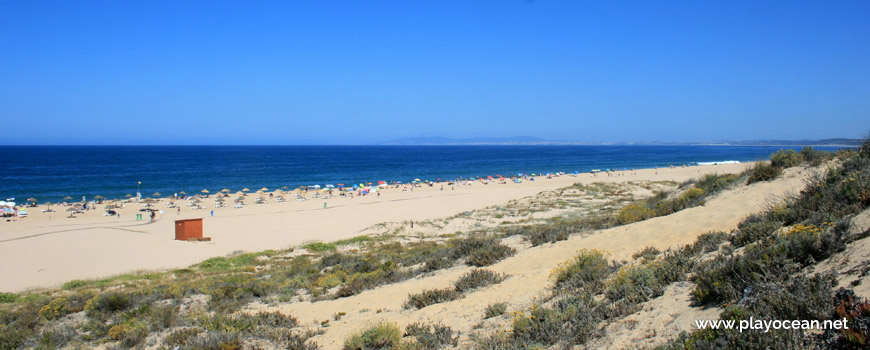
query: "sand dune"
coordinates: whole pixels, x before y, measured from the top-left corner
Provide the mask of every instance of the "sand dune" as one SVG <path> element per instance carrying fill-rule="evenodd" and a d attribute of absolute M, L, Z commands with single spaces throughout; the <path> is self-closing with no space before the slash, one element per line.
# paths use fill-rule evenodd
<path fill-rule="evenodd" d="M 757 183 L 721 193 L 702 206 L 688 209 L 666 216 L 600 231 L 590 235 L 574 236 L 564 241 L 521 250 L 514 256 L 490 266 L 491 270 L 507 274 L 508 278 L 499 284 L 472 293 L 461 299 L 446 303 L 432 305 L 419 310 L 406 310 L 401 307 L 408 295 L 427 289 L 448 287 L 464 273 L 472 269 L 466 266 L 456 267 L 427 276 L 381 287 L 350 297 L 327 301 L 294 303 L 276 306 L 256 305 L 253 309 L 277 309 L 295 316 L 307 325 L 327 332 L 313 339 L 327 349 L 338 349 L 348 335 L 369 325 L 384 321 L 397 322 L 401 327 L 417 321 L 442 322 L 467 335 L 480 321 L 487 305 L 500 301 L 508 302 L 510 311 L 530 306 L 549 286 L 548 274 L 557 264 L 573 257 L 580 248 L 594 248 L 606 250 L 614 260 L 630 259 L 631 254 L 647 246 L 664 249 L 690 243 L 700 234 L 718 230 L 726 231 L 735 228 L 738 222 L 746 216 L 762 209 L 769 204 L 803 188 L 809 173 L 793 167 L 775 181 Z M 333 321 L 327 329 L 317 327 L 319 321 L 330 319 L 332 315 L 344 311 L 347 315 L 339 321 Z M 622 348 L 628 346 L 631 335 L 601 345 Z M 673 318 L 660 322 L 663 326 L 691 328 L 692 324 L 675 322 Z M 663 317 L 670 314 L 659 312 L 650 318 Z M 684 300 L 675 302 L 681 305 L 689 302 Z"/>

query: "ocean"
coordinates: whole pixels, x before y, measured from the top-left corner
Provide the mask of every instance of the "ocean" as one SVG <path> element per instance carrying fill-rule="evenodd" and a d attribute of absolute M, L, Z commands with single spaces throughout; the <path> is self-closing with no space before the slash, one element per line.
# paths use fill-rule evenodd
<path fill-rule="evenodd" d="M 13 197 L 20 203 L 32 196 L 40 201 L 59 201 L 67 195 L 79 201 L 83 195 L 90 200 L 97 194 L 109 198 L 122 198 L 127 194 L 136 195 L 138 185 L 143 197 L 158 192 L 165 197 L 185 190 L 189 194 L 199 194 L 204 188 L 214 193 L 226 187 L 234 192 L 246 187 L 254 191 L 263 187 L 273 190 L 286 186 L 292 189 L 299 186 L 386 181 L 408 182 L 416 178 L 428 180 L 554 172 L 588 172 L 593 169 L 621 169 L 646 168 L 734 161 L 742 162 L 766 159 L 780 147 L 742 146 L 0 146 L 0 200 Z M 832 151 L 838 148 L 818 147 L 815 149 Z"/>

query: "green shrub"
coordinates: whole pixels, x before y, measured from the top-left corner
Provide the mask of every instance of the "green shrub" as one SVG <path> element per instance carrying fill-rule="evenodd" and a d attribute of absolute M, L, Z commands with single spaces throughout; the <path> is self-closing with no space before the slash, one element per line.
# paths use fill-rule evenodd
<path fill-rule="evenodd" d="M 697 237 L 691 248 L 695 254 L 699 254 L 711 252 L 719 249 L 720 245 L 731 237 L 728 233 L 720 231 L 716 232 L 711 232 L 705 233 Z"/>
<path fill-rule="evenodd" d="M 557 291 L 568 291 L 577 292 L 582 291 L 589 295 L 594 295 L 601 291 L 605 278 L 616 269 L 614 266 L 609 265 L 605 253 L 598 250 L 588 250 L 584 249 L 579 251 L 577 256 L 557 266 L 550 274 L 550 279 L 554 281 L 554 289 Z"/>
<path fill-rule="evenodd" d="M 608 299 L 613 301 L 624 300 L 631 303 L 639 303 L 647 301 L 663 294 L 664 288 L 666 284 L 659 280 L 656 275 L 656 271 L 648 266 L 644 265 L 640 266 L 624 266 L 606 283 L 605 290 L 605 294 Z"/>
<path fill-rule="evenodd" d="M 526 345 L 549 346 L 557 342 L 563 334 L 563 324 L 559 312 L 550 308 L 535 306 L 527 313 L 520 313 L 514 317 L 512 325 L 512 336 L 521 343 Z"/>
<path fill-rule="evenodd" d="M 781 227 L 783 223 L 767 213 L 756 213 L 750 215 L 738 224 L 738 228 L 731 239 L 731 243 L 736 247 L 742 247 L 752 242 L 755 242 L 772 235 Z"/>
<path fill-rule="evenodd" d="M 507 304 L 503 302 L 498 302 L 500 303 L 496 303 L 488 305 L 484 313 L 484 318 L 490 318 L 502 315 L 506 312 L 507 308 Z"/>
<path fill-rule="evenodd" d="M 680 201 L 689 202 L 697 199 L 702 197 L 705 193 L 703 189 L 699 188 L 692 188 L 688 190 L 687 190 L 682 193 L 678 197 Z"/>
<path fill-rule="evenodd" d="M 134 347 L 143 341 L 148 336 L 148 330 L 147 326 L 139 322 L 132 321 L 126 323 L 118 324 L 111 327 L 108 332 L 108 337 L 112 340 L 120 342 L 124 347 Z"/>
<path fill-rule="evenodd" d="M 401 343 L 401 333 L 399 327 L 393 323 L 381 323 L 361 332 L 353 335 L 346 339 L 343 350 L 366 350 L 389 349 L 398 348 Z"/>
<path fill-rule="evenodd" d="M 638 204 L 634 204 L 622 208 L 618 213 L 616 219 L 619 224 L 622 225 L 630 224 L 636 222 L 645 220 L 656 216 L 655 211 L 649 208 L 644 205 Z"/>
<path fill-rule="evenodd" d="M 336 244 L 330 243 L 317 242 L 313 242 L 302 246 L 302 248 L 306 249 L 312 252 L 320 252 L 335 251 L 337 248 Z"/>
<path fill-rule="evenodd" d="M 780 149 L 775 153 L 771 155 L 770 160 L 771 165 L 775 167 L 782 168 L 787 168 L 796 166 L 801 164 L 801 158 L 799 154 L 795 151 L 791 149 L 786 150 Z"/>
<path fill-rule="evenodd" d="M 75 337 L 76 332 L 73 326 L 69 325 L 56 325 L 52 326 L 48 326 L 43 328 L 37 344 L 36 349 L 56 349 L 64 347 L 68 341 Z"/>
<path fill-rule="evenodd" d="M 359 235 L 361 236 L 356 236 L 349 239 L 341 240 L 335 242 L 335 245 L 338 246 L 353 244 L 372 241 L 372 237 L 371 237 L 367 235 Z"/>
<path fill-rule="evenodd" d="M 193 328 L 183 328 L 174 330 L 168 334 L 164 340 L 164 344 L 171 348 L 176 346 L 180 348 L 185 348 L 186 350 L 188 344 L 192 342 L 201 331 L 201 329 L 191 327 Z"/>
<path fill-rule="evenodd" d="M 214 331 L 201 334 L 188 343 L 188 347 L 185 349 L 194 350 L 241 350 L 242 346 L 241 335 L 238 333 L 231 333 L 215 332 Z"/>
<path fill-rule="evenodd" d="M 457 346 L 458 342 L 458 335 L 454 336 L 455 332 L 449 327 L 442 324 L 436 324 L 432 325 L 420 323 L 413 323 L 405 328 L 405 335 L 416 339 L 416 344 L 425 350 L 435 350 L 440 349 L 445 346 Z"/>
<path fill-rule="evenodd" d="M 214 257 L 206 260 L 198 264 L 197 266 L 202 269 L 208 271 L 224 271 L 229 270 L 232 266 L 231 262 L 227 258 L 223 257 Z"/>
<path fill-rule="evenodd" d="M 426 290 L 417 294 L 411 294 L 406 302 L 403 306 L 404 308 L 409 309 L 413 308 L 420 309 L 433 304 L 448 302 L 461 298 L 463 296 L 454 288 L 447 288 L 443 289 L 438 289 Z"/>
<path fill-rule="evenodd" d="M 170 328 L 174 325 L 177 319 L 177 314 L 178 308 L 174 305 L 168 304 L 151 307 L 149 317 L 149 322 L 155 330 Z"/>
<path fill-rule="evenodd" d="M 254 330 L 258 323 L 258 321 L 255 317 L 248 314 L 229 315 L 217 313 L 212 316 L 203 316 L 196 320 L 196 324 L 206 330 L 211 332 L 230 333 L 240 334 L 245 333 L 249 333 Z"/>
<path fill-rule="evenodd" d="M 451 253 L 452 257 L 457 258 L 466 257 L 466 264 L 472 266 L 481 267 L 491 265 L 515 253 L 515 249 L 509 247 L 501 244 L 499 240 L 493 237 L 470 237 L 468 238 L 453 241 L 454 247 Z"/>
<path fill-rule="evenodd" d="M 277 311 L 272 312 L 261 312 L 257 313 L 252 316 L 257 325 L 278 328 L 293 328 L 298 326 L 298 320 L 292 316 L 283 314 Z"/>
<path fill-rule="evenodd" d="M 377 270 L 369 272 L 353 275 L 344 285 L 340 287 L 336 293 L 336 297 L 345 297 L 354 295 L 366 290 L 385 284 L 401 281 L 411 277 L 415 274 L 410 271 L 398 270 L 394 264 L 390 263 L 381 265 Z"/>
<path fill-rule="evenodd" d="M 661 252 L 660 250 L 651 246 L 649 246 L 637 252 L 632 255 L 632 259 L 639 260 L 644 263 L 654 260 Z"/>
<path fill-rule="evenodd" d="M 125 310 L 133 305 L 129 296 L 116 292 L 108 292 L 96 296 L 85 304 L 85 309 L 90 317 L 94 317 L 101 314 L 106 315 Z"/>
<path fill-rule="evenodd" d="M 423 270 L 425 272 L 430 272 L 448 268 L 453 266 L 453 261 L 446 257 L 442 256 L 432 256 L 427 259 L 424 263 Z"/>
<path fill-rule="evenodd" d="M 62 286 L 61 288 L 65 290 L 69 290 L 74 289 L 85 286 L 89 283 L 88 282 L 81 280 L 70 280 L 72 281 L 65 282 Z"/>
<path fill-rule="evenodd" d="M 81 311 L 81 306 L 77 307 L 70 305 L 69 298 L 61 296 L 53 299 L 46 305 L 41 308 L 39 312 L 39 316 L 44 319 L 49 321 L 54 320 L 71 313 Z"/>
<path fill-rule="evenodd" d="M 769 181 L 774 179 L 779 176 L 782 172 L 782 168 L 770 164 L 766 162 L 758 162 L 750 169 L 750 174 L 748 178 L 746 183 L 749 184 L 762 181 Z"/>
<path fill-rule="evenodd" d="M 831 154 L 829 152 L 819 151 L 810 146 L 807 146 L 802 148 L 799 154 L 801 158 L 811 166 L 819 166 L 821 163 L 829 158 Z"/>
<path fill-rule="evenodd" d="M 504 275 L 485 269 L 475 269 L 461 276 L 454 284 L 456 291 L 460 293 L 464 293 L 472 290 L 490 285 L 499 283 L 505 279 Z"/>
<path fill-rule="evenodd" d="M 14 293 L 4 292 L 0 292 L 0 304 L 8 303 L 12 303 L 18 300 L 19 299 L 19 295 Z"/>
<path fill-rule="evenodd" d="M 699 179 L 695 186 L 704 191 L 705 194 L 712 194 L 718 192 L 727 188 L 734 184 L 739 179 L 739 175 L 733 174 L 726 174 L 722 175 L 716 174 L 706 174 Z"/>

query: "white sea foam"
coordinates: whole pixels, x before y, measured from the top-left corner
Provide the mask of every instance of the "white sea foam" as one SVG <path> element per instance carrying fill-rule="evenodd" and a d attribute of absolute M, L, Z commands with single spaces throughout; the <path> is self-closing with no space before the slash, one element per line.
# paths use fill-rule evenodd
<path fill-rule="evenodd" d="M 709 165 L 728 164 L 739 164 L 740 162 L 741 161 L 731 160 L 725 160 L 727 161 L 708 162 L 698 162 L 697 165 Z"/>

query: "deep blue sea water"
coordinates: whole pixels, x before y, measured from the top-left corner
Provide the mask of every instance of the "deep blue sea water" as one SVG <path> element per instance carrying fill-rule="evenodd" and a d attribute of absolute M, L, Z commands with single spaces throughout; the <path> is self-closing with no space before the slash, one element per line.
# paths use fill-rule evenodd
<path fill-rule="evenodd" d="M 20 203 L 30 196 L 42 201 L 57 201 L 68 195 L 78 200 L 84 195 L 89 199 L 98 194 L 110 198 L 122 198 L 126 193 L 135 195 L 139 180 L 143 197 L 158 191 L 164 196 L 183 191 L 193 195 L 205 188 L 213 193 L 228 187 L 234 192 L 246 187 L 255 190 L 264 187 L 275 189 L 285 186 L 293 188 L 303 185 L 395 181 L 407 182 L 416 178 L 434 180 L 502 174 L 506 176 L 518 173 L 587 172 L 593 169 L 617 169 L 646 168 L 704 162 L 751 161 L 768 158 L 779 147 L 717 146 L 0 146 L 0 200 L 14 196 Z M 823 147 L 818 150 L 837 150 Z"/>

